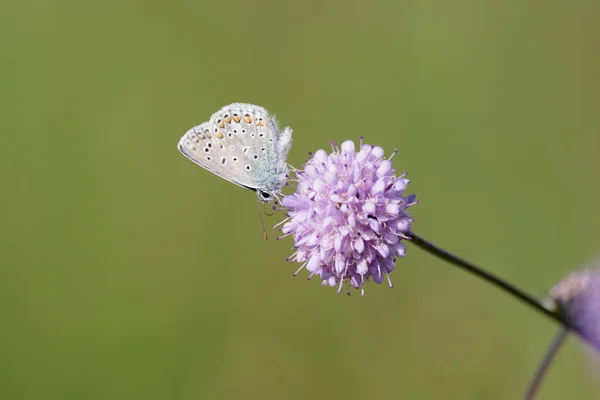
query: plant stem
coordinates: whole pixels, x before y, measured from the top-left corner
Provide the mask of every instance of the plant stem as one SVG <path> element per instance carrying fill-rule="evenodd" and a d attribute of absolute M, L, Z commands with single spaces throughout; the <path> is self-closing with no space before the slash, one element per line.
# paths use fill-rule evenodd
<path fill-rule="evenodd" d="M 409 232 L 410 242 L 429 253 L 438 257 L 482 279 L 503 290 L 513 296 L 564 326 L 569 328 L 569 324 L 555 311 L 548 308 L 538 300 L 515 286 L 469 262 L 451 254 L 433 244 L 412 232 Z"/>
<path fill-rule="evenodd" d="M 529 385 L 526 393 L 523 398 L 523 400 L 532 400 L 536 394 L 549 367 L 562 344 L 566 338 L 569 332 L 567 328 L 561 327 L 540 363 L 532 380 Z"/>

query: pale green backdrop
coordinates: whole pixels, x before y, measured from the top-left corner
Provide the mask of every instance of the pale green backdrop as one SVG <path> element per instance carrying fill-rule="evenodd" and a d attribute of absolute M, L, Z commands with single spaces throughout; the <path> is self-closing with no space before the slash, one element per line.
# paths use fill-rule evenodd
<path fill-rule="evenodd" d="M 339 295 L 302 275 L 292 279 L 295 267 L 285 262 L 292 241 L 263 240 L 253 195 L 189 163 L 175 148 L 181 134 L 227 103 L 240 101 L 262 105 L 295 130 L 289 163 L 300 167 L 308 152 L 328 147 L 328 140 L 359 139 L 399 152 L 393 163 L 399 172 L 408 171 L 420 203 L 412 208 L 416 232 L 539 295 L 566 273 L 600 252 L 600 160 L 600 3 L 596 1 L 436 0 L 310 1 L 113 1 L 36 0 L 4 2 L 0 15 L 1 197 L 0 284 L 0 399 L 78 399 L 143 400 L 249 399 L 518 399 L 557 326 L 495 289 L 411 247 L 391 277 L 396 287 L 368 285 L 366 297 Z M 590 369 L 582 347 L 572 337 L 559 355 L 543 387 L 539 399 L 594 399 L 600 397 L 599 371 Z M 270 227 L 282 219 L 278 215 L 265 218 Z"/>

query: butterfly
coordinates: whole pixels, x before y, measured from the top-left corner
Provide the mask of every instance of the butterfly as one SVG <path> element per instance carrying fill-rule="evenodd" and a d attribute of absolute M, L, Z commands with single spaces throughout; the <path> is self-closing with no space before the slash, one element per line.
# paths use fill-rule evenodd
<path fill-rule="evenodd" d="M 258 199 L 266 203 L 278 197 L 288 177 L 287 156 L 291 147 L 292 129 L 287 126 L 281 131 L 275 118 L 265 109 L 256 105 L 240 103 L 233 103 L 222 108 L 211 116 L 210 120 L 188 130 L 178 143 L 178 148 L 181 153 L 193 162 L 224 179 L 237 185 L 257 192 Z"/>

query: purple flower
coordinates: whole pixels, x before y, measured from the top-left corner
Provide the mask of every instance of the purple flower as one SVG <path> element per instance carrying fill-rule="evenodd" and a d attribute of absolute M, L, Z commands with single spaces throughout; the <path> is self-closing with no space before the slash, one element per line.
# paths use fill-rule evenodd
<path fill-rule="evenodd" d="M 550 290 L 550 297 L 559 305 L 559 310 L 572 329 L 576 331 L 577 333 L 597 350 L 600 351 L 600 268 L 595 268 L 585 269 L 573 272 L 565 277 Z"/>
<path fill-rule="evenodd" d="M 342 289 L 343 282 L 347 280 L 355 288 L 361 288 L 364 296 L 364 282 L 370 278 L 381 285 L 385 274 L 392 288 L 388 275 L 395 267 L 395 257 L 404 257 L 406 249 L 402 239 L 408 239 L 407 233 L 413 220 L 406 211 L 407 207 L 416 203 L 414 195 L 403 196 L 409 180 L 402 175 L 397 178 L 390 159 L 396 151 L 387 159 L 383 158 L 384 152 L 382 148 L 361 144 L 361 150 L 356 153 L 353 141 L 345 141 L 340 148 L 332 144 L 333 152 L 329 155 L 323 150 L 318 150 L 304 166 L 304 170 L 295 170 L 296 192 L 284 198 L 282 204 L 288 209 L 288 216 L 281 230 L 285 236 L 293 235 L 295 252 L 288 260 L 303 263 L 295 275 L 303 268 L 307 269 L 311 277 L 318 274 L 326 285 L 334 286 L 339 284 L 338 294 Z"/>

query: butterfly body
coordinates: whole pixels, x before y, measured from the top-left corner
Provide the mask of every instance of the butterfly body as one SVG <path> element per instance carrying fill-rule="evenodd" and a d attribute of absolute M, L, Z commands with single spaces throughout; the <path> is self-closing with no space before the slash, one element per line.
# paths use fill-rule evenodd
<path fill-rule="evenodd" d="M 239 186 L 256 191 L 260 200 L 267 202 L 275 195 L 280 192 L 287 179 L 287 155 L 291 147 L 292 129 L 286 126 L 281 132 L 276 121 L 264 108 L 255 105 L 240 103 L 234 103 L 222 108 L 211 116 L 210 120 L 188 130 L 178 143 L 178 149 L 190 160 L 213 173 Z"/>

